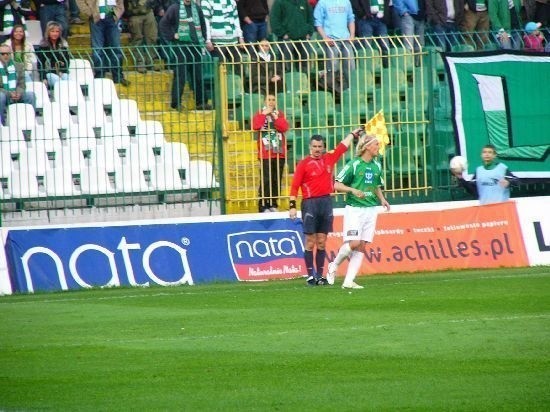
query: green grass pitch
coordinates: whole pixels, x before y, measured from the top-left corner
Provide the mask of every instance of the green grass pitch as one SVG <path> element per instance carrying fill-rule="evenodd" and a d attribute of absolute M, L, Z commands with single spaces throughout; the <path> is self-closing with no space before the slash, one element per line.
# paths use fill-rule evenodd
<path fill-rule="evenodd" d="M 550 267 L 515 269 L 453 271 L 434 273 L 363 277 L 357 280 L 367 288 L 352 292 L 340 289 L 341 277 L 335 287 L 306 287 L 304 280 L 251 283 L 225 283 L 167 288 L 128 288 L 0 297 L 0 411 L 124 411 L 159 410 L 190 411 L 425 411 L 545 411 L 550 410 Z"/>

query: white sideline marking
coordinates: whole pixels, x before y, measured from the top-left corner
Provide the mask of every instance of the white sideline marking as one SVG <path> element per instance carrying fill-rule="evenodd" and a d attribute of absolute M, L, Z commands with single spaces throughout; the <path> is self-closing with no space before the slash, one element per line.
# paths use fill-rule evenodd
<path fill-rule="evenodd" d="M 9 305 L 43 303 L 53 303 L 79 301 L 123 300 L 122 299 L 144 298 L 169 297 L 183 295 L 194 295 L 223 294 L 234 293 L 234 291 L 228 289 L 212 291 L 195 291 L 194 288 L 200 288 L 208 285 L 206 284 L 195 286 L 180 286 L 187 289 L 171 293 L 167 292 L 161 292 L 150 294 L 133 294 L 118 296 L 84 297 L 65 297 L 51 298 L 47 296 L 31 295 L 10 296 L 0 300 L 0 305 Z M 401 281 L 379 284 L 367 284 L 367 288 L 373 288 L 389 286 L 414 285 L 420 285 L 428 283 L 469 281 L 481 280 L 525 278 L 537 278 L 550 277 L 550 273 L 539 273 L 535 274 L 521 274 L 505 275 L 483 276 L 467 276 L 463 278 L 450 278 L 443 279 L 431 278 L 427 278 L 416 281 Z M 269 289 L 253 288 L 252 283 L 248 292 L 280 292 L 292 290 L 302 290 L 306 288 L 304 283 L 304 287 L 284 288 Z M 341 292 L 340 288 L 334 288 L 335 291 Z M 330 287 L 323 287 L 323 289 L 334 289 Z M 90 290 L 99 291 L 101 290 L 98 288 Z M 364 276 L 365 280 L 370 276 Z M 132 293 L 131 289 L 127 290 Z"/>

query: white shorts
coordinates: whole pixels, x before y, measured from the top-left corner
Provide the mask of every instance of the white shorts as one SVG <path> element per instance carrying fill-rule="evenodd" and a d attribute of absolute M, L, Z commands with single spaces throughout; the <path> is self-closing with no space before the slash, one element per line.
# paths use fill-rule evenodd
<path fill-rule="evenodd" d="M 346 205 L 344 214 L 343 229 L 343 242 L 357 240 L 362 240 L 370 243 L 373 239 L 376 225 L 377 215 L 377 207 L 357 207 Z"/>

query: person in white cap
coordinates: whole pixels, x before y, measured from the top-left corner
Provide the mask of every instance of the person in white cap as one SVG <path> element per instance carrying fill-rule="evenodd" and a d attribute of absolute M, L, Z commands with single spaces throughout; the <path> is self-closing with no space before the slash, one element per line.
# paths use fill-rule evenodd
<path fill-rule="evenodd" d="M 348 257 L 350 258 L 346 276 L 342 285 L 343 289 L 364 289 L 354 281 L 359 271 L 363 258 L 365 244 L 373 241 L 377 217 L 377 207 L 379 203 L 389 212 L 390 206 L 383 194 L 382 189 L 384 185 L 382 174 L 382 167 L 378 159 L 379 151 L 379 141 L 375 136 L 366 134 L 360 138 L 356 148 L 355 158 L 349 161 L 343 169 L 338 173 L 334 187 L 338 191 L 347 193 L 343 227 L 343 237 L 344 243 L 341 247 L 334 261 L 329 264 L 328 268 L 327 281 L 329 285 L 334 284 L 336 272 L 339 265 Z"/>

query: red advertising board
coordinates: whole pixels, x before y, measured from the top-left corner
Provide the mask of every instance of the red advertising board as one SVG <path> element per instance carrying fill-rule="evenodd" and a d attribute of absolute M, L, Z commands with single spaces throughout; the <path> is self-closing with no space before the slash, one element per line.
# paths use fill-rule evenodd
<path fill-rule="evenodd" d="M 510 202 L 496 204 L 444 210 L 401 213 L 389 212 L 381 212 L 378 216 L 376 233 L 373 242 L 365 247 L 365 256 L 360 273 L 369 274 L 469 268 L 514 267 L 528 266 L 528 260 L 523 241 L 515 204 Z M 330 261 L 334 258 L 342 242 L 342 216 L 335 216 L 334 232 L 330 234 L 327 243 L 327 250 Z M 346 261 L 339 267 L 339 273 L 344 274 L 347 267 Z"/>

